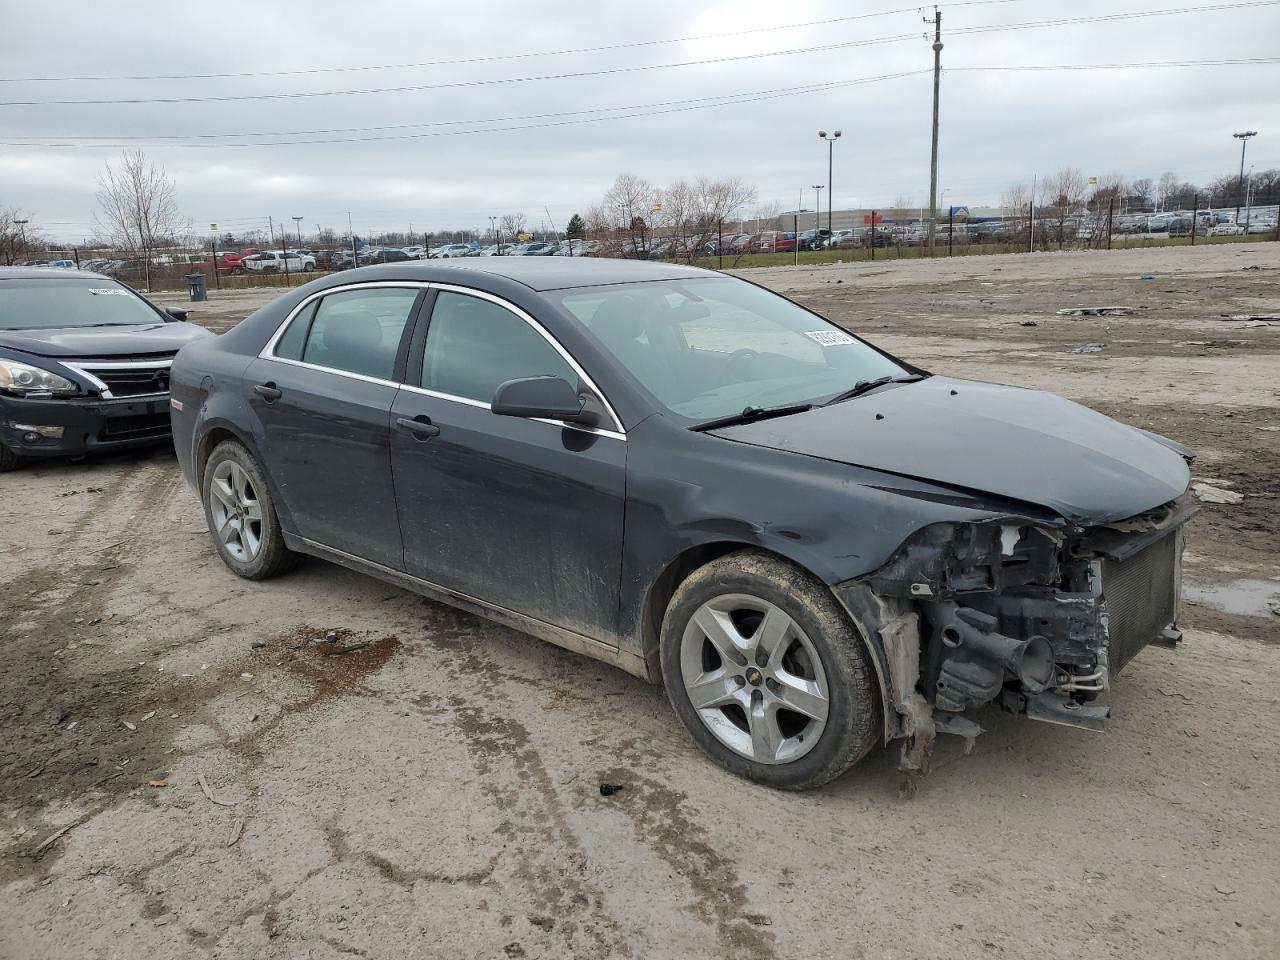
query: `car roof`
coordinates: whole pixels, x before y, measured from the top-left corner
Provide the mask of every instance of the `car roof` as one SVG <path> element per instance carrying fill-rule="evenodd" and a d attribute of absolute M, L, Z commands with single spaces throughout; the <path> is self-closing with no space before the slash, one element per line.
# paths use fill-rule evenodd
<path fill-rule="evenodd" d="M 539 292 L 576 287 L 618 284 L 659 280 L 690 279 L 717 276 L 715 272 L 692 267 L 647 261 L 604 258 L 473 258 L 445 263 L 438 261 L 405 263 L 402 268 L 422 275 L 422 279 L 447 282 L 451 275 L 465 283 L 464 273 L 481 273 L 510 280 Z"/>
<path fill-rule="evenodd" d="M 97 279 L 115 282 L 114 280 L 101 274 L 87 271 L 74 271 L 70 272 L 64 268 L 10 267 L 0 267 L 0 280 L 9 279 L 35 279 L 52 278 L 75 279 Z"/>

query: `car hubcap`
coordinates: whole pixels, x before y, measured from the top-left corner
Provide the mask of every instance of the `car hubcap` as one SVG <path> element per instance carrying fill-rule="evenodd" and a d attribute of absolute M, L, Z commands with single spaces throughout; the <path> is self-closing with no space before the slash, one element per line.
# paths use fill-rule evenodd
<path fill-rule="evenodd" d="M 808 753 L 819 741 L 831 706 L 826 676 L 813 644 L 792 618 L 776 605 L 750 595 L 728 594 L 714 598 L 697 609 L 686 626 L 681 643 L 681 671 L 686 694 L 705 726 L 721 743 L 738 754 L 761 763 L 776 764 L 794 761 Z"/>
<path fill-rule="evenodd" d="M 232 557 L 243 562 L 252 561 L 260 551 L 262 538 L 262 508 L 248 473 L 238 464 L 230 460 L 224 460 L 215 467 L 209 488 L 209 505 L 215 535 Z"/>

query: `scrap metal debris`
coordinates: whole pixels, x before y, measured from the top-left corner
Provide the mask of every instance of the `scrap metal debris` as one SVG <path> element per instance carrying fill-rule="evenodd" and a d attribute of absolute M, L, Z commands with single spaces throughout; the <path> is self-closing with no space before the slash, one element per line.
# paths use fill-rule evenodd
<path fill-rule="evenodd" d="M 1104 345 L 1099 343 L 1087 343 L 1069 349 L 1068 353 L 1075 354 L 1088 354 L 1101 352 Z"/>
<path fill-rule="evenodd" d="M 1135 312 L 1134 308 L 1125 306 L 1092 306 L 1088 307 L 1063 308 L 1057 311 L 1057 315 L 1062 316 L 1124 316 L 1131 315 Z"/>
<path fill-rule="evenodd" d="M 1246 322 L 1280 322 L 1280 313 L 1261 313 L 1259 314 L 1223 315 L 1218 318 L 1225 321 Z"/>

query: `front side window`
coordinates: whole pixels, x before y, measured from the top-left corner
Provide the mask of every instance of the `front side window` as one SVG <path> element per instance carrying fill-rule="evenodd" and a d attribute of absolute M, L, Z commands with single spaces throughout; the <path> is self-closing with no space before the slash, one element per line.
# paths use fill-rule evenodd
<path fill-rule="evenodd" d="M 556 295 L 567 312 L 582 323 L 663 407 L 680 418 L 696 422 L 741 413 L 744 409 L 823 401 L 865 380 L 908 375 L 909 371 L 836 326 L 783 297 L 735 278 L 716 278 L 662 281 L 565 290 Z"/>
<path fill-rule="evenodd" d="M 509 310 L 488 300 L 451 292 L 440 292 L 437 298 L 428 327 L 421 385 L 427 389 L 488 404 L 492 402 L 498 386 L 509 380 L 537 376 L 557 376 L 578 387 L 577 374 L 558 351 L 530 324 Z"/>
<path fill-rule="evenodd" d="M 405 288 L 376 288 L 367 290 L 349 290 L 328 295 L 321 299 L 310 324 L 301 358 L 303 362 L 386 380 L 393 379 L 395 360 L 404 329 L 410 317 L 419 290 Z"/>

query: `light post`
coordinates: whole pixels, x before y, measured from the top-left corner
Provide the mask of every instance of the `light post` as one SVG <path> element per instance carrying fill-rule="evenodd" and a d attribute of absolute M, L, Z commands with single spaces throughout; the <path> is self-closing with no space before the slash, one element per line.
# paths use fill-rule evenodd
<path fill-rule="evenodd" d="M 835 130 L 830 137 L 826 131 L 819 131 L 818 136 L 827 142 L 829 148 L 828 191 L 828 228 L 829 236 L 832 230 L 833 174 L 833 149 L 835 140 L 842 136 L 841 130 Z"/>
<path fill-rule="evenodd" d="M 794 242 L 793 249 L 794 263 L 798 266 L 799 260 L 798 256 L 800 243 L 799 241 L 798 220 L 799 214 L 807 212 L 804 208 L 799 208 L 793 215 L 793 230 Z M 775 241 L 775 252 L 776 250 L 776 239 Z"/>
<path fill-rule="evenodd" d="M 1240 207 L 1240 195 L 1244 189 L 1244 173 L 1245 153 L 1248 140 L 1257 135 L 1257 131 L 1244 131 L 1233 133 L 1232 137 L 1241 141 L 1241 159 L 1238 192 L 1235 219 L 1238 223 Z"/>
<path fill-rule="evenodd" d="M 22 250 L 25 256 L 27 249 L 27 242 L 25 236 L 25 225 L 29 223 L 29 219 L 24 219 L 20 220 L 16 219 L 12 222 L 19 227 L 20 231 Z"/>
<path fill-rule="evenodd" d="M 294 216 L 290 218 L 295 221 L 296 232 L 298 239 L 298 247 L 300 251 L 302 247 L 301 221 L 305 218 L 301 216 Z"/>
<path fill-rule="evenodd" d="M 815 233 L 814 242 L 816 243 L 818 236 L 817 231 L 820 227 L 821 213 L 820 192 L 824 186 L 820 184 L 811 186 L 815 191 Z M 799 245 L 799 239 L 797 236 L 797 248 Z"/>

